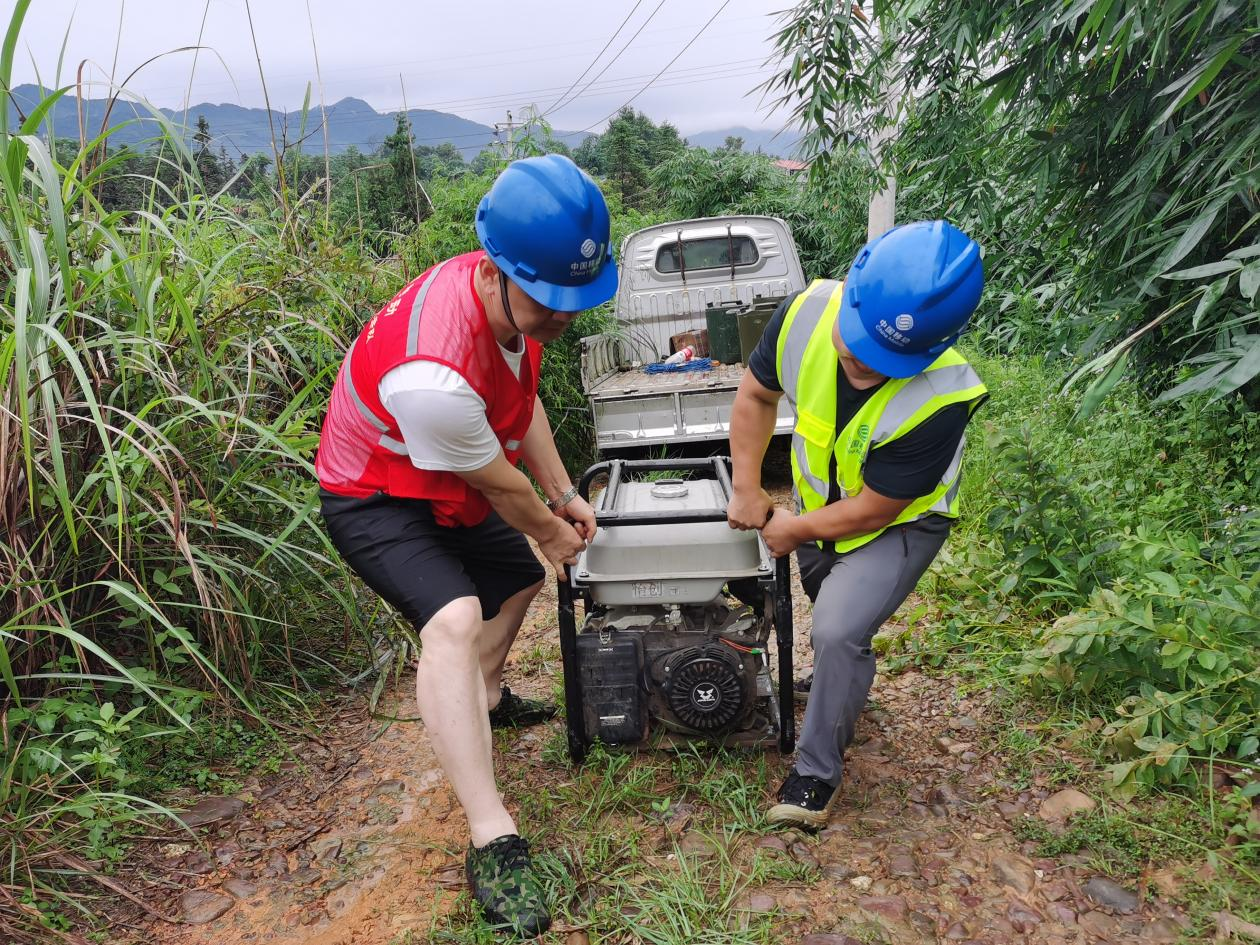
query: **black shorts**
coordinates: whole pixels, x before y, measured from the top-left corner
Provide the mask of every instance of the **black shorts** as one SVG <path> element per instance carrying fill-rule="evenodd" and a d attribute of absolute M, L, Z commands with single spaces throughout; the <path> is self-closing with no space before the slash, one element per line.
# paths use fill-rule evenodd
<path fill-rule="evenodd" d="M 442 608 L 458 598 L 472 596 L 481 601 L 483 620 L 495 617 L 506 600 L 546 577 L 525 536 L 508 525 L 493 511 L 484 522 L 472 527 L 447 527 L 436 524 L 428 501 L 396 498 L 383 494 L 361 499 L 342 496 L 320 489 L 321 511 L 333 544 L 364 582 L 420 629 Z"/>

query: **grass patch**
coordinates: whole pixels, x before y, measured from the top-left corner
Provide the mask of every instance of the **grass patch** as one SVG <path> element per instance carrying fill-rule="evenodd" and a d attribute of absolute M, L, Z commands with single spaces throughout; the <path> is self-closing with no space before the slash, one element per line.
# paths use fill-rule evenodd
<path fill-rule="evenodd" d="M 1063 828 L 1057 831 L 1040 819 L 1029 817 L 1016 821 L 1012 829 L 1019 840 L 1036 842 L 1036 855 L 1053 858 L 1068 854 L 1087 855 L 1097 870 L 1110 874 L 1135 877 L 1153 864 L 1159 865 L 1202 857 L 1205 851 L 1221 845 L 1224 840 L 1198 806 L 1184 798 L 1171 796 L 1158 803 L 1147 805 L 1139 821 L 1134 814 L 1104 805 L 1086 814 L 1076 816 Z"/>
<path fill-rule="evenodd" d="M 764 945 L 775 941 L 775 914 L 752 914 L 742 907 L 751 889 L 813 882 L 818 872 L 787 857 L 754 848 L 751 841 L 770 829 L 760 821 L 775 773 L 773 755 L 691 746 L 635 752 L 593 747 L 583 767 L 569 767 L 569 778 L 556 784 L 554 771 L 531 769 L 504 786 L 523 833 L 531 838 L 539 867 L 549 887 L 558 924 L 585 929 L 595 941 L 613 943 Z M 492 942 L 493 934 L 464 894 L 452 912 L 434 920 L 425 942 Z M 568 765 L 562 731 L 556 730 L 543 751 L 549 765 Z M 682 852 L 680 845 L 688 833 L 707 841 L 711 849 L 700 854 Z"/>

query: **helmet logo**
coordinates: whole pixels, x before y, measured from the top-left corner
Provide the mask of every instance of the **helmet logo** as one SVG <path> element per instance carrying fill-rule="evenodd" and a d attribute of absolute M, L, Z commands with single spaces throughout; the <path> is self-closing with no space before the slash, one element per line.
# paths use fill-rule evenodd
<path fill-rule="evenodd" d="M 570 263 L 570 277 L 587 281 L 594 279 L 602 267 L 604 261 L 603 257 L 604 243 L 597 243 L 593 240 L 588 238 L 582 244 L 580 248 L 583 260 Z"/>
<path fill-rule="evenodd" d="M 908 314 L 901 314 L 896 317 L 895 322 L 896 328 L 901 331 L 910 331 L 914 325 L 914 319 L 912 315 Z"/>

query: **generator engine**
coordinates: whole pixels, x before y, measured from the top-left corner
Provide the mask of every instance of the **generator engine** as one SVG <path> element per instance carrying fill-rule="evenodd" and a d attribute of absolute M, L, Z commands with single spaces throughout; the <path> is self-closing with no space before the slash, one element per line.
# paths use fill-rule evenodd
<path fill-rule="evenodd" d="M 741 746 L 773 745 L 790 752 L 794 744 L 791 689 L 791 612 L 785 559 L 774 563 L 758 533 L 731 530 L 725 522 L 731 487 L 726 459 L 613 461 L 590 468 L 579 485 L 585 497 L 594 478 L 607 473 L 608 484 L 595 503 L 599 532 L 570 571 L 570 581 L 560 583 L 560 619 L 570 754 L 579 762 L 596 739 L 607 745 L 635 746 L 694 739 Z M 630 474 L 690 470 L 692 477 L 633 481 Z M 771 668 L 769 644 L 773 630 L 779 663 L 779 688 Z M 582 600 L 583 620 L 578 629 L 574 598 Z"/>

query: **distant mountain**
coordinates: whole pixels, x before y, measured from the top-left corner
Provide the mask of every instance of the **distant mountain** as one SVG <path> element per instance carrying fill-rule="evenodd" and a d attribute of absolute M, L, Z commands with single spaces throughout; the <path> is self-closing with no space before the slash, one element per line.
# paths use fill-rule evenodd
<path fill-rule="evenodd" d="M 753 129 L 739 126 L 722 129 L 704 131 L 686 135 L 687 142 L 692 146 L 713 149 L 722 147 L 727 136 L 735 136 L 743 138 L 743 151 L 754 152 L 760 148 L 762 152 L 775 157 L 793 157 L 797 140 L 800 136 L 800 132 L 792 129 L 786 129 L 781 132 L 771 129 Z"/>
<path fill-rule="evenodd" d="M 190 140 L 199 116 L 205 116 L 214 140 L 212 147 L 225 146 L 230 154 L 268 152 L 272 149 L 271 127 L 274 123 L 276 138 L 294 142 L 304 137 L 307 152 L 323 152 L 323 136 L 318 105 L 312 107 L 303 126 L 301 111 L 272 111 L 269 118 L 267 109 L 227 104 L 204 103 L 189 107 L 188 136 Z M 347 98 L 327 107 L 330 151 L 339 154 L 352 145 L 366 152 L 374 151 L 396 127 L 395 113 L 380 113 L 362 99 Z M 445 112 L 412 108 L 408 113 L 417 144 L 436 145 L 446 141 L 455 145 L 468 160 L 495 141 L 492 127 Z M 118 129 L 111 139 L 117 143 L 137 144 L 157 135 L 157 123 L 149 110 L 121 98 L 109 113 L 109 126 Z M 56 106 L 54 132 L 58 137 L 79 138 L 79 121 L 75 98 L 66 95 Z M 17 119 L 17 106 L 26 114 L 45 96 L 37 85 L 15 86 L 8 106 L 11 123 Z M 95 135 L 103 122 L 108 102 L 100 99 L 84 99 L 84 125 L 89 136 Z M 182 110 L 159 109 L 175 125 L 185 124 Z M 134 124 L 120 128 L 126 121 Z"/>
<path fill-rule="evenodd" d="M 188 108 L 187 135 L 190 141 L 199 116 L 208 121 L 215 151 L 222 145 L 232 156 L 272 151 L 272 125 L 277 139 L 293 143 L 302 138 L 307 153 L 323 153 L 323 137 L 318 106 L 311 107 L 303 127 L 301 111 L 271 111 L 261 108 L 248 108 L 233 104 L 202 103 Z M 346 98 L 327 107 L 330 151 L 340 154 L 352 145 L 365 152 L 373 152 L 396 127 L 396 113 L 381 113 L 359 98 Z M 492 127 L 445 112 L 413 108 L 408 112 L 416 142 L 427 146 L 450 142 L 469 160 L 495 141 Z M 717 149 L 729 135 L 743 137 L 745 151 L 760 150 L 774 156 L 789 157 L 799 134 L 789 130 L 777 135 L 773 130 L 732 127 L 687 135 L 690 145 Z M 126 99 L 119 99 L 108 114 L 114 143 L 137 145 L 158 135 L 158 124 L 149 110 Z M 54 106 L 54 131 L 57 137 L 79 138 L 79 116 L 75 97 L 66 95 Z M 24 116 L 46 95 L 37 85 L 28 84 L 14 87 L 8 106 L 11 126 L 18 120 L 18 108 Z M 83 125 L 90 139 L 98 133 L 106 114 L 107 100 L 90 98 L 83 101 Z M 185 125 L 183 110 L 157 109 L 176 126 Z M 575 149 L 587 136 L 555 131 L 556 136 Z"/>

